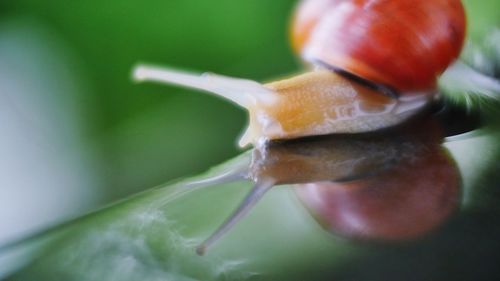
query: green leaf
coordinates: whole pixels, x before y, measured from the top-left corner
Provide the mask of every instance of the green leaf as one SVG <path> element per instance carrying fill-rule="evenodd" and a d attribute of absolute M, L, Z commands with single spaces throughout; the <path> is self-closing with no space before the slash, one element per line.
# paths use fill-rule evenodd
<path fill-rule="evenodd" d="M 36 278 L 40 280 L 159 280 L 167 279 L 180 280 L 244 280 L 257 277 L 272 280 L 288 276 L 292 270 L 299 274 L 324 259 L 333 260 L 347 254 L 346 247 L 319 229 L 300 205 L 288 187 L 278 187 L 269 194 L 248 217 L 204 256 L 195 255 L 194 247 L 210 234 L 235 207 L 251 185 L 245 181 L 216 186 L 179 196 L 191 179 L 156 188 L 40 235 L 3 250 L 3 254 L 22 249 L 41 239 L 56 237 L 43 246 L 42 254 L 36 256 L 28 266 L 13 276 L 14 281 Z M 210 171 L 206 176 L 218 174 L 249 155 L 244 154 L 238 158 Z"/>
<path fill-rule="evenodd" d="M 465 254 L 479 246 L 490 245 L 481 252 L 481 257 L 496 257 L 500 246 L 494 235 L 500 234 L 499 209 L 496 203 L 500 195 L 496 188 L 500 176 L 489 171 L 497 171 L 500 152 L 497 145 L 500 135 L 489 132 L 480 137 L 451 142 L 447 144 L 463 172 L 464 190 L 464 208 L 452 220 L 438 231 L 415 241 L 385 245 L 343 240 L 322 230 L 295 197 L 291 186 L 276 186 L 240 224 L 202 257 L 195 254 L 194 248 L 212 232 L 235 207 L 252 185 L 244 181 L 189 190 L 189 182 L 224 173 L 250 160 L 248 152 L 196 178 L 188 179 L 155 188 L 106 208 L 2 249 L 0 259 L 13 261 L 12 256 L 17 254 L 18 266 L 23 263 L 22 269 L 12 275 L 9 280 L 328 280 L 334 275 L 339 280 L 405 280 L 415 271 L 438 277 L 441 271 L 435 264 L 449 266 L 451 276 L 460 276 L 459 271 L 476 272 L 476 267 L 490 269 L 487 264 L 467 259 L 471 263 L 462 269 L 462 261 L 449 256 L 450 249 Z M 477 245 L 473 248 L 461 247 L 464 240 Z M 356 268 L 357 263 L 363 265 L 363 271 Z M 385 277 L 368 278 L 369 274 Z"/>

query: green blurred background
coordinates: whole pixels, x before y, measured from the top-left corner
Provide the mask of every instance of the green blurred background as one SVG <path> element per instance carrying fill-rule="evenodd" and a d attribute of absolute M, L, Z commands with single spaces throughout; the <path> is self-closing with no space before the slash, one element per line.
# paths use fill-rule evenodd
<path fill-rule="evenodd" d="M 1 137 L 0 184 L 0 242 L 5 241 L 175 178 L 196 174 L 239 153 L 235 142 L 246 122 L 245 112 L 228 102 L 200 93 L 167 86 L 150 84 L 134 85 L 130 78 L 131 69 L 137 62 L 148 62 L 197 71 L 207 71 L 262 81 L 300 70 L 298 60 L 291 52 L 288 42 L 288 26 L 290 14 L 296 0 L 199 0 L 139 1 L 123 0 L 51 1 L 17 0 L 0 2 L 0 128 L 3 132 Z M 467 0 L 466 4 L 469 16 L 469 34 L 473 44 L 482 49 L 485 36 L 500 22 L 500 3 L 493 1 L 477 1 Z"/>
<path fill-rule="evenodd" d="M 21 174 L 5 173 L 1 197 L 6 201 L 0 211 L 10 213 L 0 220 L 0 228 L 7 228 L 8 223 L 43 225 L 84 211 L 175 178 L 198 173 L 237 154 L 236 140 L 246 123 L 245 112 L 227 102 L 196 92 L 160 85 L 135 85 L 130 78 L 131 69 L 137 62 L 149 62 L 193 70 L 211 72 L 260 80 L 297 70 L 298 66 L 287 44 L 287 23 L 294 1 L 219 0 L 215 1 L 176 0 L 168 1 L 114 1 L 0 1 L 0 75 L 6 82 L 0 88 L 4 106 L 17 109 L 8 111 L 9 117 L 0 121 L 19 128 L 16 132 L 4 131 L 10 141 L 5 145 L 11 153 L 1 160 L 9 167 L 12 158 L 19 158 L 20 165 L 9 169 Z M 30 151 L 29 156 L 19 156 L 18 151 Z M 31 178 L 31 184 L 19 178 Z M 30 211 L 24 207 L 32 201 Z"/>

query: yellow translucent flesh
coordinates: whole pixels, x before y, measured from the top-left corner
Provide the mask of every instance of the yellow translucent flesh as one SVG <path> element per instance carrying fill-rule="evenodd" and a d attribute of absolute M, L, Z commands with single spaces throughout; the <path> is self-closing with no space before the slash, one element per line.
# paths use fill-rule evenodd
<path fill-rule="evenodd" d="M 330 71 L 323 70 L 308 73 L 289 79 L 267 84 L 268 88 L 279 94 L 282 98 L 278 104 L 269 107 L 263 106 L 262 110 L 256 110 L 256 115 L 260 111 L 265 112 L 268 118 L 276 121 L 280 125 L 281 131 L 270 132 L 266 137 L 271 139 L 280 138 L 291 138 L 312 135 L 320 135 L 334 133 L 351 133 L 374 130 L 396 122 L 399 118 L 390 114 L 387 110 L 395 104 L 394 100 L 375 91 L 350 81 Z M 254 116 L 253 120 L 260 119 Z"/>

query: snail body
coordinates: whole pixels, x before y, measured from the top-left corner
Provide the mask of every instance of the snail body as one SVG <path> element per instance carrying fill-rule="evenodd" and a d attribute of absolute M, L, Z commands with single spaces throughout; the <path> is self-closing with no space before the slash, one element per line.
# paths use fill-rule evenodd
<path fill-rule="evenodd" d="M 436 94 L 436 79 L 459 54 L 463 44 L 465 29 L 465 15 L 460 0 L 415 1 L 411 0 L 305 0 L 299 4 L 292 29 L 292 43 L 303 59 L 312 62 L 316 69 L 291 78 L 263 85 L 254 81 L 209 74 L 198 75 L 165 68 L 141 65 L 135 69 L 134 76 L 137 81 L 150 80 L 195 88 L 216 94 L 241 106 L 249 112 L 249 125 L 239 142 L 241 147 L 251 144 L 258 145 L 270 140 L 278 140 L 339 133 L 360 133 L 374 131 L 400 124 L 425 109 Z"/>
<path fill-rule="evenodd" d="M 239 142 L 240 147 L 244 147 L 249 144 L 260 145 L 269 140 L 278 140 L 341 133 L 363 133 L 385 128 L 399 124 L 423 110 L 431 101 L 433 97 L 426 94 L 416 95 L 394 99 L 379 93 L 375 90 L 352 81 L 328 70 L 320 70 L 309 72 L 287 79 L 263 85 L 253 81 L 233 78 L 212 74 L 198 75 L 150 66 L 139 66 L 135 72 L 135 78 L 140 81 L 149 80 L 172 83 L 204 90 L 225 98 L 245 108 L 249 113 L 249 125 Z"/>
<path fill-rule="evenodd" d="M 250 121 L 249 128 L 250 140 L 246 140 L 244 135 L 240 142 L 242 146 L 250 142 L 254 142 L 259 136 L 263 136 L 267 139 L 288 139 L 337 133 L 356 133 L 374 131 L 398 124 L 419 112 L 430 102 L 431 98 L 427 95 L 404 97 L 397 99 L 382 95 L 375 90 L 356 83 L 328 70 L 313 71 L 292 78 L 264 85 L 280 96 L 279 100 L 271 106 L 263 106 L 250 113 Z"/>

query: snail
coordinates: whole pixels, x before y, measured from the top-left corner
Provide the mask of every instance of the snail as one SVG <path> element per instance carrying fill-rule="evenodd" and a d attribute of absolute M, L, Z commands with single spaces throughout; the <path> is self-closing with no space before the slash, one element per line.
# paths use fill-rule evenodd
<path fill-rule="evenodd" d="M 400 124 L 421 112 L 434 100 L 437 93 L 436 81 L 439 76 L 460 54 L 465 36 L 465 13 L 460 0 L 438 0 L 428 1 L 400 0 L 304 0 L 298 6 L 292 26 L 292 46 L 309 65 L 311 69 L 302 74 L 287 79 L 266 84 L 208 73 L 201 75 L 148 65 L 137 65 L 133 74 L 136 81 L 155 81 L 195 88 L 216 94 L 237 104 L 249 111 L 249 125 L 239 142 L 241 148 L 249 144 L 258 145 L 270 140 L 278 140 L 339 133 L 360 133 L 374 131 Z"/>
<path fill-rule="evenodd" d="M 256 147 L 231 169 L 213 177 L 190 183 L 192 189 L 242 179 L 249 179 L 255 182 L 255 186 L 225 223 L 196 249 L 200 255 L 233 226 L 275 185 L 314 183 L 320 181 L 334 182 L 367 179 L 376 182 L 377 175 L 400 164 L 412 166 L 412 160 L 425 151 L 429 142 L 440 143 L 441 138 L 431 134 L 427 137 L 426 127 L 410 127 L 409 132 L 424 132 L 413 135 L 406 130 L 383 132 L 403 126 L 432 106 L 438 95 L 437 82 L 440 75 L 458 58 L 464 42 L 466 17 L 460 0 L 397 0 L 302 0 L 297 7 L 291 30 L 293 48 L 308 66 L 304 73 L 282 80 L 265 84 L 250 80 L 228 77 L 210 73 L 200 75 L 152 65 L 137 65 L 132 76 L 137 81 L 152 81 L 199 89 L 220 96 L 246 109 L 249 114 L 249 125 L 239 141 L 241 147 L 252 144 Z M 408 175 L 404 173 L 393 180 L 406 180 Z"/>

